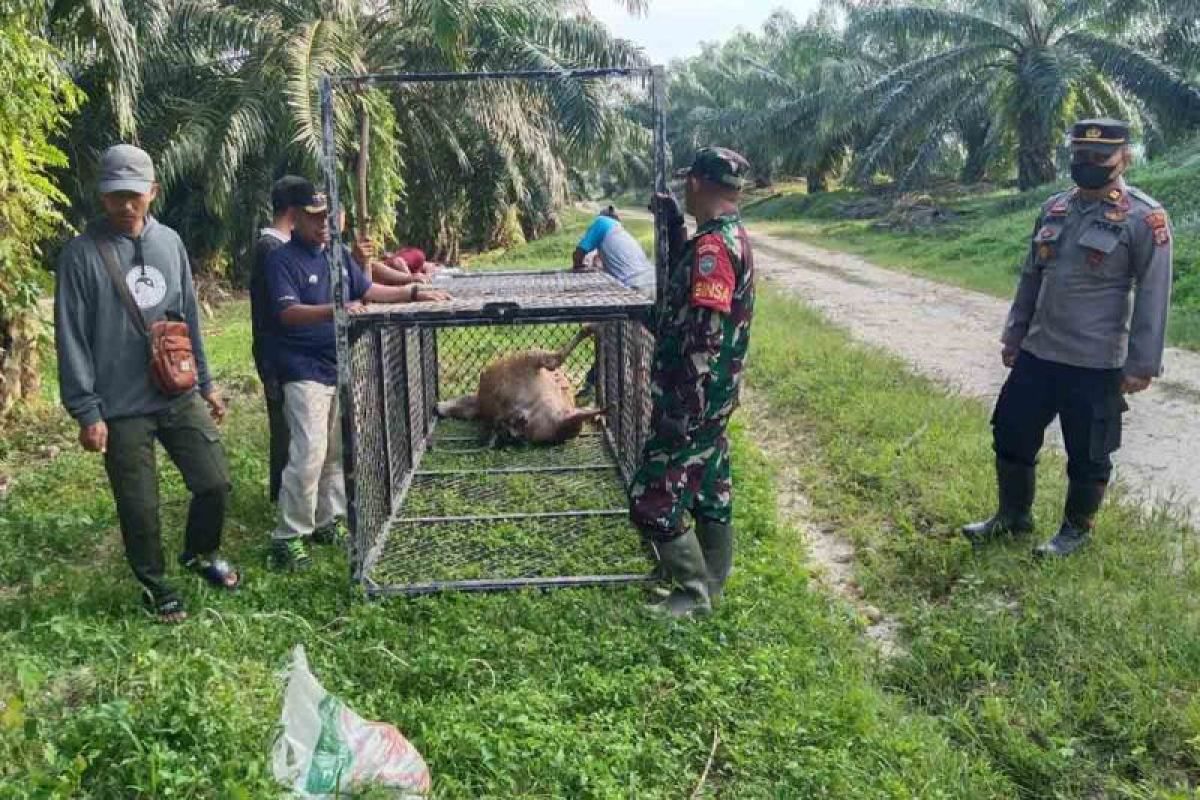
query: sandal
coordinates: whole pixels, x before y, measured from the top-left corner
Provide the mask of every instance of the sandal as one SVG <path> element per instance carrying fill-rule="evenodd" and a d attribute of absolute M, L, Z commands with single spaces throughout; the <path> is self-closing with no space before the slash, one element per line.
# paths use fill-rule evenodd
<path fill-rule="evenodd" d="M 172 593 L 156 597 L 149 589 L 143 589 L 143 602 L 147 611 L 159 624 L 178 624 L 186 620 L 187 614 L 182 600 Z"/>
<path fill-rule="evenodd" d="M 224 559 L 205 556 L 188 556 L 184 554 L 179 557 L 179 562 L 183 568 L 204 578 L 212 587 L 229 591 L 233 591 L 239 588 L 241 584 L 240 571 Z"/>

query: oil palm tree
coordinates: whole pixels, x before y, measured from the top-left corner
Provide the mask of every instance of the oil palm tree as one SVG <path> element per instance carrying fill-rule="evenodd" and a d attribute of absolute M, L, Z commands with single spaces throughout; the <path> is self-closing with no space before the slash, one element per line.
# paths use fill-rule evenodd
<path fill-rule="evenodd" d="M 315 175 L 320 129 L 317 92 L 320 75 L 334 73 L 569 67 L 642 64 L 641 52 L 612 36 L 575 0 L 406 0 L 386 3 L 351 0 L 147 0 L 129 18 L 157 32 L 143 41 L 137 66 L 136 122 L 142 144 L 156 154 L 165 193 L 159 214 L 180 230 L 193 253 L 214 266 L 251 239 L 265 207 L 271 178 L 291 170 Z M 564 197 L 566 163 L 618 136 L 621 126 L 603 85 L 555 81 L 537 85 L 407 86 L 400 90 L 339 94 L 337 148 L 344 175 L 353 176 L 358 124 L 364 114 L 370 116 L 372 147 L 367 214 L 378 237 L 392 234 L 396 208 L 409 213 L 401 232 L 450 256 L 463 237 L 457 216 L 494 230 L 514 205 L 536 218 Z M 97 109 L 89 127 L 76 126 L 71 141 L 73 161 L 80 166 L 75 195 L 82 215 L 89 211 L 90 161 L 100 139 L 116 139 L 120 126 Z M 627 0 L 631 12 L 645 9 L 643 0 Z M 357 217 L 354 192 L 342 192 Z M 468 184 L 486 185 L 486 191 L 466 191 Z"/>
<path fill-rule="evenodd" d="M 906 36 L 932 44 L 934 51 L 887 72 L 857 96 L 859 107 L 872 110 L 876 131 L 856 167 L 861 177 L 883 166 L 911 170 L 937 152 L 961 119 L 989 119 L 987 137 L 994 142 L 1010 137 L 1015 142 L 1019 186 L 1025 189 L 1056 178 L 1055 148 L 1070 117 L 1112 114 L 1192 125 L 1200 120 L 1200 92 L 1185 76 L 1122 31 L 1137 31 L 1146 6 L 1119 0 L 965 0 L 943 7 L 912 5 L 859 8 L 851 11 L 849 35 L 852 44 L 868 51 Z M 898 152 L 919 140 L 916 155 L 899 164 Z"/>

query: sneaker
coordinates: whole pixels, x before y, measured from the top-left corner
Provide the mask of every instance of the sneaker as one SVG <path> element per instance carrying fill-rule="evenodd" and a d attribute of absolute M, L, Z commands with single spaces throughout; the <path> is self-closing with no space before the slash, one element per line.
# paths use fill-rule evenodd
<path fill-rule="evenodd" d="M 273 539 L 270 557 L 271 568 L 282 571 L 296 571 L 308 569 L 312 564 L 312 560 L 301 538 Z"/>
<path fill-rule="evenodd" d="M 319 545 L 334 545 L 343 542 L 348 536 L 348 529 L 344 520 L 339 518 L 334 520 L 331 524 L 316 529 L 311 536 L 312 543 Z"/>

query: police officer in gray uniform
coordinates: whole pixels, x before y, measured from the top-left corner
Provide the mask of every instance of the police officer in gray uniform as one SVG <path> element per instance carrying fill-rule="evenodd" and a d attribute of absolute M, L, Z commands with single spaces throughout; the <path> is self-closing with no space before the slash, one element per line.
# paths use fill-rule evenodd
<path fill-rule="evenodd" d="M 977 545 L 1006 534 L 1024 534 L 1033 531 L 1032 509 L 1036 483 L 1035 468 L 1046 428 L 1058 415 L 1067 450 L 1069 485 L 1062 524 L 1056 536 L 1033 551 L 1039 557 L 1069 556 L 1087 542 L 1112 473 L 1112 455 L 1121 445 L 1122 414 L 1128 410 L 1124 395 L 1144 391 L 1161 372 L 1172 279 L 1172 234 L 1166 213 L 1156 200 L 1124 182 L 1122 176 L 1130 164 L 1129 125 L 1116 119 L 1080 120 L 1071 133 L 1073 190 L 1052 196 L 1041 210 L 1002 339 L 1002 362 L 1012 370 L 1001 392 L 992 420 L 1000 507 L 990 520 L 964 527 L 963 535 Z"/>

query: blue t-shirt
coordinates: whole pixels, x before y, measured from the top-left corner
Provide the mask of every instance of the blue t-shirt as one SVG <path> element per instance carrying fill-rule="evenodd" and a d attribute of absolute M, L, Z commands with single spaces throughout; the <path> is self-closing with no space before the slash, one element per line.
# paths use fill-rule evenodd
<path fill-rule="evenodd" d="M 600 214 L 587 230 L 579 243 L 578 248 L 587 253 L 597 250 L 609 233 L 620 224 L 617 220 Z"/>
<path fill-rule="evenodd" d="M 289 326 L 282 323 L 280 313 L 292 305 L 322 305 L 333 303 L 330 269 L 327 251 L 311 247 L 294 238 L 268 255 L 266 265 L 268 295 L 271 299 L 274 329 L 270 338 L 271 357 L 280 382 L 313 381 L 331 386 L 337 383 L 335 329 L 332 321 L 306 326 Z M 361 299 L 372 284 L 347 252 L 344 259 L 351 267 L 343 272 L 347 302 Z"/>
<path fill-rule="evenodd" d="M 655 269 L 638 242 L 617 220 L 601 215 L 591 225 L 577 247 L 586 253 L 599 249 L 605 271 L 624 286 L 641 291 L 652 297 L 655 293 Z"/>

